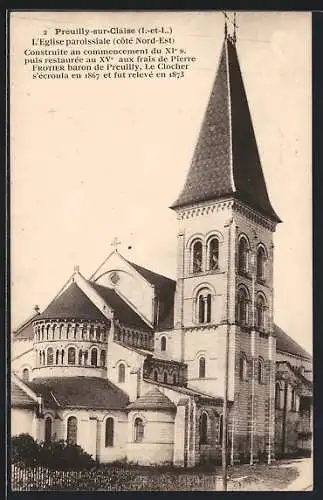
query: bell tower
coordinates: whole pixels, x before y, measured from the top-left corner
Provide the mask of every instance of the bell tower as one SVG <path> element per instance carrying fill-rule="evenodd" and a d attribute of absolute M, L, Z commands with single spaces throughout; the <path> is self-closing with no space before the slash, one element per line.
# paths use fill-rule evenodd
<path fill-rule="evenodd" d="M 178 246 L 177 286 L 175 305 L 175 327 L 181 342 L 181 357 L 188 367 L 188 386 L 223 399 L 225 392 L 225 360 L 228 359 L 228 399 L 231 404 L 231 432 L 235 439 L 237 453 L 249 454 L 251 462 L 258 453 L 265 453 L 272 447 L 273 433 L 273 396 L 275 360 L 275 341 L 273 333 L 273 234 L 277 223 L 281 222 L 270 202 L 263 173 L 236 49 L 236 34 L 230 36 L 226 29 L 217 71 L 190 166 L 182 192 L 171 207 L 176 213 L 179 225 Z"/>

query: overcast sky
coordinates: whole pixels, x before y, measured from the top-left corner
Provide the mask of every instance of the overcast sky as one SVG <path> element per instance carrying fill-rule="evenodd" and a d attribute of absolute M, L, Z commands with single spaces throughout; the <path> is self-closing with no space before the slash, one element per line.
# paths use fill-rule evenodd
<path fill-rule="evenodd" d="M 31 314 L 34 304 L 44 308 L 72 274 L 74 264 L 78 264 L 82 273 L 88 277 L 112 250 L 110 242 L 116 235 L 121 241 L 120 252 L 127 258 L 170 277 L 176 277 L 177 222 L 175 213 L 168 208 L 181 190 L 190 162 L 217 67 L 223 40 L 223 16 L 220 12 L 188 13 L 30 13 L 14 13 L 11 26 L 11 190 L 12 322 L 14 327 Z M 311 13 L 281 13 L 237 13 L 238 35 L 237 49 L 247 93 L 269 195 L 274 208 L 282 220 L 274 236 L 275 250 L 275 321 L 304 347 L 311 352 L 312 330 L 311 189 Z M 73 81 L 69 80 L 32 80 L 30 73 L 23 63 L 23 51 L 33 37 L 53 24 L 63 28 L 156 25 L 171 26 L 178 45 L 198 59 L 182 79 Z"/>

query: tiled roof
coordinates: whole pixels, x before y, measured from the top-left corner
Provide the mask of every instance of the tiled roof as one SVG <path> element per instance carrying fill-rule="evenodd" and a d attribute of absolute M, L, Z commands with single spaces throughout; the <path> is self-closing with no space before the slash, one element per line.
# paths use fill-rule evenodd
<path fill-rule="evenodd" d="M 132 262 L 128 261 L 129 264 L 151 284 L 155 287 L 156 294 L 159 300 L 159 309 L 156 327 L 160 331 L 174 328 L 174 296 L 176 288 L 176 281 L 147 269 Z"/>
<path fill-rule="evenodd" d="M 39 316 L 39 312 L 35 312 L 31 317 L 24 321 L 24 323 L 14 330 L 13 333 L 14 340 L 33 339 L 34 335 L 33 326 L 33 321 Z"/>
<path fill-rule="evenodd" d="M 274 326 L 274 330 L 276 337 L 276 350 L 288 353 L 305 358 L 310 361 L 312 360 L 311 355 L 304 350 L 299 344 L 284 332 L 279 326 L 275 324 Z"/>
<path fill-rule="evenodd" d="M 128 405 L 128 409 L 135 410 L 133 409 L 142 410 L 149 410 L 147 409 L 156 410 L 175 410 L 176 408 L 173 402 L 166 396 L 156 387 L 139 397 L 136 401 Z"/>
<path fill-rule="evenodd" d="M 225 39 L 223 46 L 217 73 L 206 110 L 191 164 L 183 190 L 178 198 L 171 208 L 176 208 L 197 203 L 219 199 L 229 196 L 233 196 L 272 219 L 280 223 L 279 218 L 271 206 L 262 169 L 247 99 L 241 73 L 235 46 L 229 39 Z"/>
<path fill-rule="evenodd" d="M 117 316 L 121 321 L 127 325 L 135 326 L 147 331 L 151 330 L 150 328 L 136 312 L 114 291 L 116 290 L 91 282 L 89 283 L 110 306 L 115 312 Z"/>
<path fill-rule="evenodd" d="M 43 396 L 45 406 L 52 407 L 103 409 L 125 409 L 129 402 L 129 398 L 123 391 L 106 379 L 78 376 L 80 377 L 50 378 L 39 378 L 26 383 L 37 395 Z"/>
<path fill-rule="evenodd" d="M 37 319 L 70 319 L 75 318 L 81 320 L 96 321 L 94 320 L 102 321 L 106 321 L 106 318 L 79 287 L 74 281 L 59 296 L 55 298 L 43 312 L 39 315 Z"/>
<path fill-rule="evenodd" d="M 37 403 L 17 385 L 13 382 L 12 381 L 11 388 L 11 407 L 28 408 L 34 408 Z"/>

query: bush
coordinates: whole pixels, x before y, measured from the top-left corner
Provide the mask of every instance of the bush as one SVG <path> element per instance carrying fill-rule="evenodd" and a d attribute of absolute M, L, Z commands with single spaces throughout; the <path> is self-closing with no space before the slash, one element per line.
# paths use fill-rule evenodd
<path fill-rule="evenodd" d="M 21 434 L 12 438 L 12 462 L 21 464 L 26 466 L 35 464 L 56 470 L 75 470 L 90 469 L 96 466 L 97 464 L 90 454 L 84 451 L 82 447 L 78 445 L 69 443 L 67 441 L 61 440 L 45 443 L 44 442 L 38 443 L 28 434 Z"/>
<path fill-rule="evenodd" d="M 11 454 L 13 463 L 20 463 L 24 465 L 30 465 L 38 463 L 39 457 L 39 446 L 37 442 L 28 434 L 20 434 L 20 435 L 12 437 L 11 446 Z"/>
<path fill-rule="evenodd" d="M 59 440 L 48 443 L 41 443 L 39 447 L 39 464 L 51 469 L 60 470 L 76 470 L 89 469 L 93 468 L 96 464 L 91 455 L 84 451 L 82 447 L 78 445 L 69 443 L 63 440 Z"/>

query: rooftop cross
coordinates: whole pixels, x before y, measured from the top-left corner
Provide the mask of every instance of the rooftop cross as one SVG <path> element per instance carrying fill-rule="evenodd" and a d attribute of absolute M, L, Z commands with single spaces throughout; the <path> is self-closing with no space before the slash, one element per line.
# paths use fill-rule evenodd
<path fill-rule="evenodd" d="M 224 11 L 223 14 L 225 18 L 225 25 L 224 29 L 225 33 L 225 38 L 229 38 L 234 44 L 236 41 L 236 31 L 238 27 L 237 23 L 236 22 L 236 12 L 233 13 L 233 20 L 228 16 L 227 12 Z M 228 35 L 227 21 L 229 21 L 233 26 L 233 35 L 229 34 Z"/>
<path fill-rule="evenodd" d="M 118 247 L 121 243 L 118 239 L 116 236 L 110 244 L 112 244 L 110 245 L 114 247 L 114 251 L 116 252 L 118 251 Z"/>

